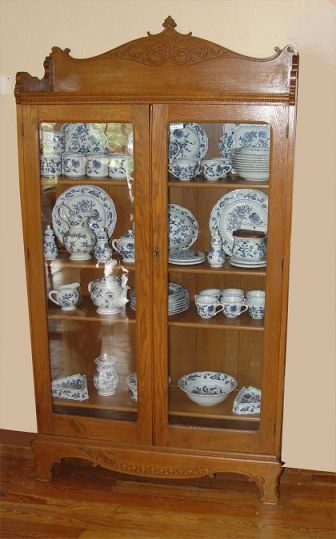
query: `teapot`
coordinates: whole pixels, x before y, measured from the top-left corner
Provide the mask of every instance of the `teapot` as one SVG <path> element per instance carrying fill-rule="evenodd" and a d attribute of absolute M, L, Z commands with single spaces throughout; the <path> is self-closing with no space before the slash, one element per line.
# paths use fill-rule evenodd
<path fill-rule="evenodd" d="M 56 208 L 63 229 L 65 230 L 63 237 L 63 242 L 67 251 L 71 254 L 70 259 L 79 261 L 91 259 L 90 254 L 96 242 L 96 234 L 89 226 L 89 220 L 97 214 L 96 210 L 90 210 L 79 213 L 72 212 L 69 207 L 64 204 Z"/>
<path fill-rule="evenodd" d="M 127 284 L 127 271 L 124 271 L 120 277 L 113 275 L 112 271 L 113 267 L 117 264 L 116 260 L 112 259 L 105 264 L 104 276 L 88 283 L 88 289 L 92 301 L 97 307 L 97 313 L 107 315 L 120 313 L 122 309 L 129 300 L 127 298 L 127 292 L 129 288 Z"/>
<path fill-rule="evenodd" d="M 113 239 L 111 243 L 113 248 L 121 255 L 125 263 L 134 263 L 135 259 L 135 246 L 134 233 L 133 229 L 129 229 L 127 233 L 121 236 L 120 239 Z"/>

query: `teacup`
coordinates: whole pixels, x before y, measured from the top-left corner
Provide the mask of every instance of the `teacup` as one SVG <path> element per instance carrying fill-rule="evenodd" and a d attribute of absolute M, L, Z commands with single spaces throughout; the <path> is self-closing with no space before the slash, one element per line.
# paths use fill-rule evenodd
<path fill-rule="evenodd" d="M 253 298 L 248 299 L 247 302 L 249 313 L 251 317 L 251 318 L 259 320 L 264 318 L 265 306 L 265 298 L 251 297 Z"/>
<path fill-rule="evenodd" d="M 64 150 L 64 133 L 61 131 L 41 131 L 41 150 L 43 155 L 52 154 L 56 154 L 61 155 Z"/>
<path fill-rule="evenodd" d="M 232 252 L 232 258 L 237 261 L 241 261 L 245 263 L 258 263 L 265 262 L 266 258 L 266 232 L 240 229 L 233 231 L 232 235 L 234 240 Z"/>
<path fill-rule="evenodd" d="M 231 319 L 237 317 L 244 312 L 248 310 L 248 305 L 245 304 L 241 296 L 235 296 L 227 297 L 223 296 L 220 301 L 223 307 L 223 312 L 226 317 Z"/>
<path fill-rule="evenodd" d="M 62 172 L 62 160 L 61 155 L 55 154 L 48 155 L 41 155 L 40 160 L 40 166 L 41 176 L 46 177 L 57 177 L 61 176 Z"/>
<path fill-rule="evenodd" d="M 116 179 L 125 179 L 130 176 L 133 171 L 133 161 L 130 155 L 126 154 L 117 153 L 110 156 L 108 166 L 108 173 L 109 177 Z"/>
<path fill-rule="evenodd" d="M 214 158 L 210 159 L 202 160 L 201 165 L 201 170 L 206 179 L 210 181 L 216 181 L 221 178 L 223 178 L 226 174 L 232 170 L 232 166 L 229 164 L 227 164 L 223 158 Z"/>
<path fill-rule="evenodd" d="M 103 178 L 108 176 L 108 172 L 109 156 L 105 154 L 99 153 L 92 153 L 86 155 L 86 174 L 90 177 Z"/>
<path fill-rule="evenodd" d="M 224 297 L 232 297 L 237 296 L 244 300 L 244 290 L 240 289 L 230 288 L 226 288 L 228 289 L 223 289 L 221 292 L 221 296 Z"/>
<path fill-rule="evenodd" d="M 51 301 L 57 305 L 61 307 L 61 310 L 66 311 L 71 311 L 75 310 L 80 297 L 78 289 L 80 286 L 80 284 L 77 282 L 65 285 L 61 285 L 58 290 L 53 290 L 49 292 L 48 296 Z"/>
<path fill-rule="evenodd" d="M 215 288 L 210 288 L 208 289 L 204 289 L 199 292 L 198 296 L 209 296 L 214 297 L 219 300 L 220 297 L 222 292 L 221 289 Z"/>
<path fill-rule="evenodd" d="M 204 319 L 210 319 L 223 310 L 223 307 L 216 297 L 207 295 L 195 295 L 195 303 L 199 316 Z"/>
<path fill-rule="evenodd" d="M 66 152 L 62 156 L 62 170 L 64 175 L 70 177 L 80 177 L 85 176 L 86 172 L 86 156 L 82 154 Z"/>
<path fill-rule="evenodd" d="M 246 292 L 246 296 L 247 300 L 248 300 L 252 298 L 260 298 L 265 299 L 265 291 L 263 290 L 251 290 Z"/>
<path fill-rule="evenodd" d="M 198 160 L 190 158 L 178 159 L 169 162 L 168 169 L 171 174 L 181 181 L 188 181 L 195 177 L 196 175 L 200 173 L 200 165 Z"/>

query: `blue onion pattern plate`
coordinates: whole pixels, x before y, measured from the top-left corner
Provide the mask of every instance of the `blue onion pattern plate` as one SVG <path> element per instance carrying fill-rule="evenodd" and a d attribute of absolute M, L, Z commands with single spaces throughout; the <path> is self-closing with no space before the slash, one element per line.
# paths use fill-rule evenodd
<path fill-rule="evenodd" d="M 94 210 L 97 212 L 96 216 L 90 219 L 89 226 L 96 232 L 101 228 L 106 228 L 108 232 L 109 237 L 112 236 L 117 220 L 116 208 L 112 199 L 102 188 L 91 185 L 75 185 L 62 193 L 56 200 L 52 213 L 52 225 L 57 238 L 64 244 L 64 235 L 67 231 L 66 227 L 62 222 L 56 210 L 57 207 L 64 204 L 74 213 L 79 213 Z"/>
<path fill-rule="evenodd" d="M 218 149 L 231 165 L 232 150 L 243 147 L 251 146 L 256 147 L 270 147 L 270 126 L 271 125 L 226 123 L 223 126 L 223 135 L 219 138 Z"/>
<path fill-rule="evenodd" d="M 202 159 L 206 154 L 208 150 L 208 137 L 206 132 L 200 124 L 192 123 L 184 123 L 182 127 L 170 130 L 169 135 L 169 160 L 183 158 L 189 158 Z"/>
<path fill-rule="evenodd" d="M 238 189 L 229 192 L 222 196 L 217 202 L 210 213 L 209 226 L 211 236 L 219 233 L 223 240 L 223 247 L 226 254 L 232 256 L 233 237 L 232 232 L 240 228 L 246 227 L 250 229 L 263 230 L 267 231 L 268 196 L 261 191 L 252 189 Z"/>
<path fill-rule="evenodd" d="M 174 249 L 181 250 L 188 249 L 197 240 L 199 229 L 198 221 L 188 209 L 177 204 L 169 204 L 168 211 L 168 220 L 169 248 L 170 250 Z"/>
<path fill-rule="evenodd" d="M 107 138 L 99 124 L 87 123 L 68 123 L 61 127 L 65 134 L 65 152 L 86 153 L 109 153 L 109 147 Z"/>

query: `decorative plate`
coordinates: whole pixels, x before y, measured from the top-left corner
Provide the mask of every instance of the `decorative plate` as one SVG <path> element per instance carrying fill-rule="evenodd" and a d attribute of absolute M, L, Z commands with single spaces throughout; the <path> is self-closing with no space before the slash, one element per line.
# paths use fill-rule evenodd
<path fill-rule="evenodd" d="M 219 151 L 223 154 L 224 158 L 231 162 L 232 150 L 238 148 L 247 146 L 262 147 L 270 147 L 270 125 L 252 124 L 243 124 L 225 123 L 223 126 L 223 135 L 220 137 L 218 147 Z"/>
<path fill-rule="evenodd" d="M 64 204 L 74 213 L 78 213 L 90 210 L 97 210 L 97 216 L 90 219 L 89 226 L 96 231 L 100 228 L 106 228 L 110 237 L 113 233 L 117 220 L 117 215 L 114 203 L 110 196 L 101 188 L 91 185 L 75 185 L 62 193 L 56 200 L 52 213 L 52 226 L 57 237 L 63 244 L 63 239 L 66 229 L 60 218 L 56 209 L 59 206 Z"/>
<path fill-rule="evenodd" d="M 248 189 L 239 189 L 228 192 L 217 201 L 210 214 L 209 225 L 211 236 L 220 233 L 223 240 L 223 245 L 225 253 L 230 256 L 232 255 L 233 238 L 232 232 L 244 226 L 250 229 L 263 230 L 267 231 L 268 198 L 266 194 L 258 190 Z"/>
<path fill-rule="evenodd" d="M 201 251 L 189 249 L 181 250 L 173 250 L 169 251 L 169 263 L 179 265 L 188 265 L 199 264 L 205 261 L 206 255 Z"/>
<path fill-rule="evenodd" d="M 104 153 L 109 153 L 109 148 L 108 141 L 99 124 L 87 123 L 68 123 L 61 127 L 65 133 L 65 152 L 86 153 L 93 153 L 97 152 Z"/>
<path fill-rule="evenodd" d="M 196 219 L 188 209 L 176 204 L 169 204 L 168 212 L 169 226 L 169 249 L 177 249 L 181 250 L 188 249 L 197 240 L 199 229 L 198 223 Z"/>
<path fill-rule="evenodd" d="M 234 400 L 232 412 L 239 415 L 245 415 L 260 414 L 261 396 L 261 390 L 254 387 L 251 386 L 247 387 L 242 387 Z"/>
<path fill-rule="evenodd" d="M 206 155 L 208 148 L 208 137 L 206 132 L 199 124 L 193 123 L 183 123 L 183 127 L 175 128 L 171 128 L 169 134 L 169 160 L 177 158 L 190 158 L 201 159 Z"/>

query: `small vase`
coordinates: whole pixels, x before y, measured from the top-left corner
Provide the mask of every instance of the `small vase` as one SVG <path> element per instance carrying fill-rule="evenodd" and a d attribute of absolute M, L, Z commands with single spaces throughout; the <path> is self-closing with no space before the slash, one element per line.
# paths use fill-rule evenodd
<path fill-rule="evenodd" d="M 58 252 L 57 246 L 55 240 L 55 236 L 54 232 L 50 226 L 51 225 L 48 225 L 44 233 L 44 256 L 45 260 L 50 261 L 55 260 L 57 256 Z"/>
<path fill-rule="evenodd" d="M 102 355 L 95 359 L 96 367 L 96 371 L 93 378 L 95 388 L 96 388 L 99 395 L 106 396 L 110 396 L 114 394 L 119 382 L 119 378 L 116 367 L 116 360 L 111 356 L 106 353 Z"/>
<path fill-rule="evenodd" d="M 212 236 L 211 243 L 211 248 L 208 253 L 207 258 L 207 259 L 209 263 L 212 267 L 220 267 L 224 265 L 225 259 L 225 254 L 223 248 L 222 239 L 220 235 L 218 234 L 214 234 L 216 235 Z"/>
<path fill-rule="evenodd" d="M 97 233 L 97 240 L 96 244 L 94 248 L 94 256 L 98 262 L 106 262 L 112 258 L 112 248 L 108 242 L 108 236 L 106 230 L 102 228 Z"/>

